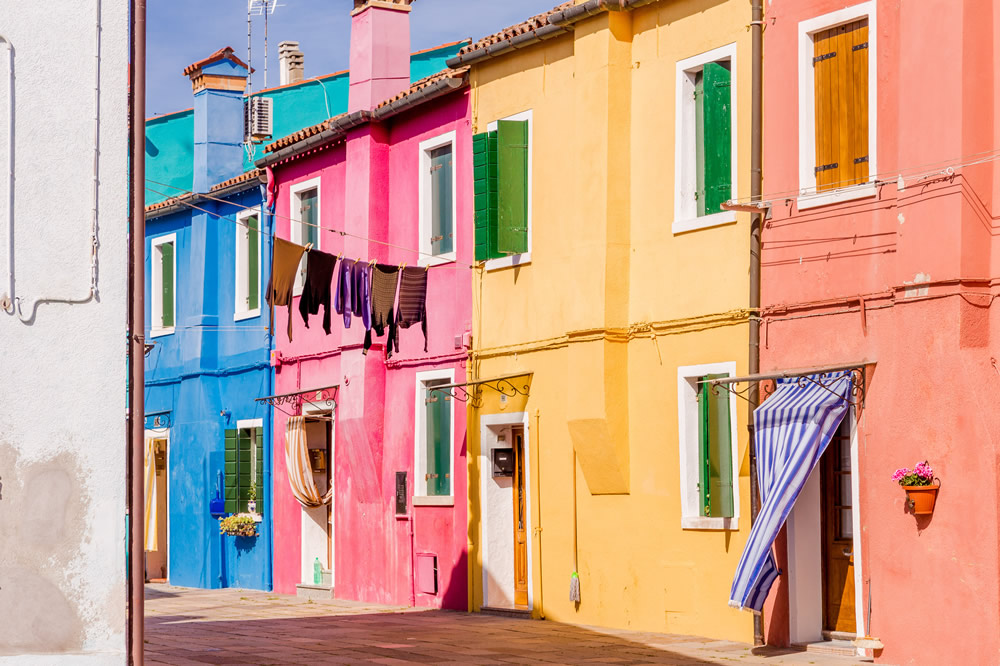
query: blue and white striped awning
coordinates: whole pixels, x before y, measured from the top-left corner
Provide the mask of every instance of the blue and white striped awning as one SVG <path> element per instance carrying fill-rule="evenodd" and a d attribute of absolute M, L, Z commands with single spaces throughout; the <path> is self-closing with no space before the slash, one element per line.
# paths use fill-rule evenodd
<path fill-rule="evenodd" d="M 737 568 L 730 595 L 729 606 L 760 612 L 771 586 L 779 574 L 772 552 L 772 545 L 811 473 L 816 466 L 849 408 L 853 384 L 850 370 L 815 375 L 778 379 L 775 393 L 754 411 L 757 469 L 762 505 Z"/>

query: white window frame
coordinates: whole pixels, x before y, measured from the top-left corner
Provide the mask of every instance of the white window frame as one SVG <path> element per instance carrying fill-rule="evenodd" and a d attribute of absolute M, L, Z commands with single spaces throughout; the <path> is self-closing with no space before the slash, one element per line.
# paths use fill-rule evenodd
<path fill-rule="evenodd" d="M 261 281 L 262 271 L 262 242 L 263 236 L 262 223 L 263 215 L 260 209 L 248 209 L 237 214 L 236 218 L 237 224 L 235 239 L 234 322 L 260 316 L 261 310 L 260 304 L 262 299 Z M 256 216 L 258 220 L 258 278 L 256 286 L 258 307 L 254 309 L 247 309 L 247 300 L 249 296 L 246 285 L 248 278 L 247 269 L 249 248 L 247 227 L 249 219 Z"/>
<path fill-rule="evenodd" d="M 420 254 L 418 262 L 420 266 L 432 266 L 456 261 L 458 245 L 457 171 L 457 154 L 456 145 L 457 133 L 453 130 L 420 142 L 418 150 L 419 194 L 419 248 Z M 452 225 L 453 251 L 432 256 L 432 244 L 430 240 L 430 234 L 432 226 L 432 198 L 431 194 L 432 182 L 430 175 L 431 151 L 449 145 L 451 146 L 453 158 L 452 173 Z"/>
<path fill-rule="evenodd" d="M 695 75 L 703 69 L 705 64 L 728 61 L 731 73 L 731 188 L 730 199 L 736 199 L 738 190 L 739 155 L 738 150 L 739 118 L 737 111 L 737 44 L 734 42 L 679 61 L 676 64 L 674 219 L 672 223 L 672 233 L 676 234 L 733 223 L 737 222 L 737 213 L 733 211 L 724 211 L 699 217 L 697 213 L 697 158 L 696 105 L 693 97 L 695 89 Z"/>
<path fill-rule="evenodd" d="M 309 190 L 315 189 L 317 194 L 316 201 L 316 219 L 318 225 L 322 225 L 321 206 L 322 195 L 321 190 L 321 177 L 315 177 L 290 186 L 289 191 L 290 202 L 289 211 L 291 220 L 290 225 L 290 241 L 300 245 L 305 245 L 301 215 L 301 194 Z M 307 261 L 305 252 L 301 260 L 294 287 L 293 295 L 301 295 L 304 285 L 306 261 Z M 317 233 L 314 248 L 321 249 L 322 239 L 322 233 Z"/>
<path fill-rule="evenodd" d="M 533 110 L 531 109 L 488 123 L 487 131 L 497 131 L 498 120 L 528 121 L 528 151 L 527 196 L 528 200 L 527 213 L 527 252 L 486 260 L 485 269 L 489 271 L 516 266 L 526 265 L 531 262 L 533 227 L 533 135 L 534 128 L 533 117 Z"/>
<path fill-rule="evenodd" d="M 428 496 L 426 490 L 426 481 L 423 477 L 426 473 L 426 415 L 424 399 L 427 381 L 446 380 L 448 384 L 454 382 L 454 369 L 445 369 L 419 372 L 415 376 L 415 419 L 414 442 L 414 480 L 412 502 L 412 506 L 454 506 L 455 476 L 454 472 L 455 456 L 455 412 L 454 399 L 450 399 L 451 419 L 449 450 L 449 464 L 450 494 L 446 496 Z"/>
<path fill-rule="evenodd" d="M 166 531 L 167 537 L 166 542 L 163 547 L 165 551 L 165 558 L 168 584 L 169 584 L 171 571 L 170 562 L 170 513 L 169 509 L 170 503 L 170 483 L 171 457 L 170 428 L 158 428 L 148 429 L 144 429 L 144 439 L 152 438 L 166 440 L 166 468 L 164 471 L 165 490 L 166 494 L 165 501 L 168 509 L 166 512 Z"/>
<path fill-rule="evenodd" d="M 150 239 L 151 272 L 150 278 L 150 330 L 149 337 L 153 338 L 173 334 L 178 319 L 177 304 L 178 277 L 177 268 L 177 258 L 178 250 L 175 232 Z M 158 250 L 164 244 L 173 244 L 173 275 L 174 279 L 173 300 L 174 326 L 166 327 L 158 324 L 162 321 L 163 308 L 162 291 L 162 256 Z"/>
<path fill-rule="evenodd" d="M 877 151 L 877 42 L 876 3 L 872 0 L 854 6 L 799 22 L 798 27 L 799 42 L 798 63 L 799 111 L 799 183 L 800 195 L 797 199 L 797 207 L 801 210 L 830 204 L 875 196 L 878 192 L 875 183 L 878 172 Z M 868 110 L 869 182 L 842 188 L 820 192 L 816 191 L 815 162 L 815 100 L 813 59 L 814 55 L 814 35 L 819 32 L 864 18 L 868 18 Z"/>
<path fill-rule="evenodd" d="M 257 440 L 256 428 L 264 428 L 263 419 L 246 419 L 244 420 L 237 420 L 236 426 L 237 432 L 244 429 L 250 430 L 251 444 L 251 467 L 254 480 L 256 479 L 256 462 Z M 262 522 L 262 515 L 258 513 L 251 514 L 257 522 Z M 257 488 L 258 499 L 263 492 L 262 488 Z M 265 458 L 268 453 L 265 448 L 264 452 Z M 237 464 L 239 453 L 237 450 Z M 263 443 L 262 441 L 262 449 L 264 449 Z M 266 473 L 261 476 L 266 477 Z"/>
<path fill-rule="evenodd" d="M 709 374 L 723 374 L 736 377 L 736 361 L 677 367 L 678 438 L 680 463 L 681 523 L 682 529 L 703 530 L 725 530 L 738 531 L 740 512 L 739 474 L 740 464 L 738 438 L 736 395 L 728 391 L 730 416 L 733 475 L 733 517 L 708 517 L 700 515 L 699 474 L 699 455 L 698 380 Z"/>

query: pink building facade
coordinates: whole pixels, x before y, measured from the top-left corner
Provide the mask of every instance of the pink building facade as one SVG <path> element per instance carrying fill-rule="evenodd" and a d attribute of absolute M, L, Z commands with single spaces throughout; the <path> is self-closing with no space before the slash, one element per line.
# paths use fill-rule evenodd
<path fill-rule="evenodd" d="M 297 590 L 374 603 L 467 609 L 467 553 L 466 410 L 446 392 L 427 392 L 428 386 L 464 382 L 471 317 L 470 266 L 473 254 L 471 139 L 468 90 L 464 72 L 449 71 L 411 84 L 409 69 L 409 3 L 356 3 L 352 26 L 350 112 L 273 144 L 259 165 L 271 166 L 276 184 L 275 235 L 344 258 L 397 266 L 427 266 L 427 341 L 418 325 L 399 331 L 399 351 L 386 358 L 387 338 L 376 338 L 367 355 L 362 348 L 366 329 L 358 316 L 347 329 L 341 316 L 332 312 L 332 334 L 323 332 L 321 311 L 304 327 L 295 296 L 292 309 L 293 341 L 287 335 L 288 310 L 276 307 L 274 323 L 275 394 L 294 394 L 275 412 L 274 507 L 274 591 L 293 594 Z M 285 428 L 289 413 L 305 415 L 309 449 L 318 449 L 312 469 L 319 492 L 335 486 L 330 506 L 306 509 L 291 494 L 285 457 Z M 446 442 L 447 459 L 431 460 L 427 439 Z M 449 208 L 450 227 L 442 231 L 430 218 L 442 215 L 443 206 Z M 312 576 L 318 560 L 324 575 L 318 585 Z"/>
<path fill-rule="evenodd" d="M 1000 663 L 1000 485 L 1000 369 L 1000 306 L 994 301 L 1000 287 L 1000 163 L 996 160 L 1000 137 L 1000 2 L 994 0 L 906 3 L 884 0 L 852 4 L 839 0 L 776 0 L 766 3 L 763 192 L 771 212 L 763 227 L 761 373 L 807 368 L 855 367 L 863 374 L 855 403 L 799 499 L 775 546 L 781 571 L 764 611 L 766 641 L 778 645 L 833 641 L 850 651 L 852 635 L 877 637 L 885 647 L 874 654 L 880 663 Z M 903 490 L 889 478 L 895 470 L 928 460 L 941 484 L 933 514 L 914 515 Z"/>

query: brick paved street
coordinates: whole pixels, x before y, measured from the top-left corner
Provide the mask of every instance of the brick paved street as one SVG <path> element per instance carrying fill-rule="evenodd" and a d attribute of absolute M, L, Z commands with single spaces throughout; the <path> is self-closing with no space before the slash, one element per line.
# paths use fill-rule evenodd
<path fill-rule="evenodd" d="M 241 590 L 197 590 L 159 585 L 146 585 L 146 657 L 149 664 L 413 664 L 417 663 L 516 664 L 536 663 L 555 664 L 814 664 L 818 666 L 845 666 L 856 662 L 841 658 L 766 649 L 752 654 L 749 645 L 684 636 L 618 631 L 449 611 L 419 611 L 341 601 L 308 601 L 289 596 Z"/>

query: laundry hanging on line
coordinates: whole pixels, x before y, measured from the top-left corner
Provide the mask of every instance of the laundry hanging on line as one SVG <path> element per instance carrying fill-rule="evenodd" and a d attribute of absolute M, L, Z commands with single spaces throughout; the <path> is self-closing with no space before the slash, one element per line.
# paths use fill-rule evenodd
<path fill-rule="evenodd" d="M 328 336 L 331 332 L 331 304 L 332 280 L 337 262 L 337 256 L 317 250 L 310 250 L 307 254 L 307 265 L 305 282 L 299 305 L 299 310 L 306 327 L 309 327 L 309 315 L 315 315 L 323 307 L 323 329 Z"/>
<path fill-rule="evenodd" d="M 269 330 L 273 335 L 274 306 L 288 306 L 288 321 L 287 332 L 289 341 L 292 341 L 292 294 L 299 265 L 306 248 L 282 239 L 275 237 L 274 242 L 270 277 L 266 292 L 266 300 L 269 304 L 270 314 Z"/>
<path fill-rule="evenodd" d="M 384 266 L 376 263 L 373 270 L 371 294 L 372 310 L 372 317 L 371 326 L 366 332 L 363 353 L 367 354 L 372 345 L 372 330 L 379 337 L 383 336 L 388 328 L 389 340 L 393 339 L 395 332 L 395 318 L 394 309 L 396 296 L 399 268 L 395 266 Z M 387 358 L 391 358 L 392 352 L 391 345 L 387 344 L 386 349 Z"/>

